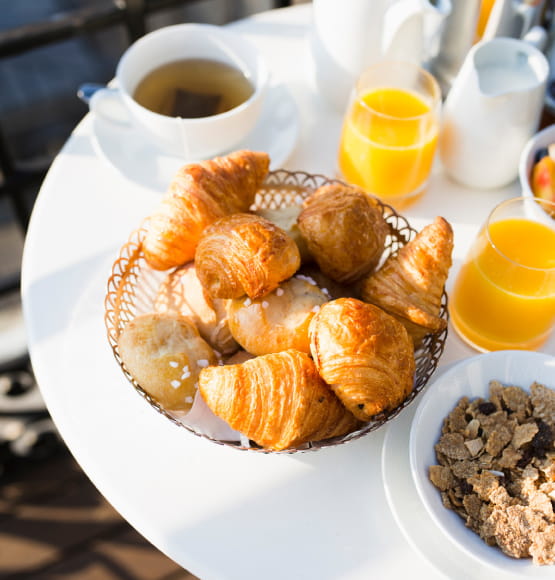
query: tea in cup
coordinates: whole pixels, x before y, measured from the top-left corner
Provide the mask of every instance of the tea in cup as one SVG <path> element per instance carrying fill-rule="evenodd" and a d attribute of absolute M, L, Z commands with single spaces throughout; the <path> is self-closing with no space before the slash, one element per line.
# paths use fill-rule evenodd
<path fill-rule="evenodd" d="M 449 298 L 449 308 L 452 324 L 460 336 L 470 345 L 480 351 L 490 351 L 510 349 L 530 350 L 540 347 L 548 338 L 555 322 L 555 221 L 549 214 L 555 210 L 555 203 L 529 197 L 519 197 L 502 202 L 491 213 L 470 249 L 458 275 Z"/>
<path fill-rule="evenodd" d="M 433 76 L 413 63 L 384 61 L 365 70 L 357 81 L 343 124 L 338 156 L 339 169 L 343 179 L 362 188 L 398 209 L 405 207 L 420 197 L 426 190 L 436 150 L 440 123 L 441 93 L 439 86 Z"/>
<path fill-rule="evenodd" d="M 145 138 L 150 139 L 167 153 L 186 160 L 202 159 L 230 151 L 246 138 L 258 121 L 269 80 L 269 73 L 266 65 L 257 51 L 246 39 L 235 33 L 214 25 L 186 23 L 161 28 L 142 37 L 127 49 L 118 63 L 115 79 L 115 88 L 102 89 L 93 95 L 89 104 L 93 113 L 123 128 L 126 123 L 132 123 L 144 130 Z"/>

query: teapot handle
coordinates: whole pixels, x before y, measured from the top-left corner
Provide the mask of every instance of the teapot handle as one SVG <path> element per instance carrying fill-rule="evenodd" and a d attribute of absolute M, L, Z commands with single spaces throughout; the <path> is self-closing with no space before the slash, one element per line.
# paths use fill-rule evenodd
<path fill-rule="evenodd" d="M 487 40 L 500 36 L 518 38 L 524 38 L 536 25 L 538 18 L 538 14 L 543 4 L 542 2 L 525 2 L 521 0 L 517 3 L 512 0 L 497 0 L 493 5 L 482 39 Z"/>
<path fill-rule="evenodd" d="M 523 40 L 534 46 L 543 52 L 546 48 L 548 43 L 549 37 L 546 29 L 541 26 L 537 25 L 531 28 L 523 37 Z"/>
<path fill-rule="evenodd" d="M 451 0 L 437 0 L 433 3 L 428 0 L 396 0 L 387 10 L 384 17 L 384 30 L 382 40 L 382 53 L 386 58 L 410 61 L 422 65 L 429 56 L 430 48 L 435 41 L 437 45 L 443 22 L 452 10 Z"/>
<path fill-rule="evenodd" d="M 389 7 L 384 16 L 384 27 L 382 39 L 382 53 L 385 58 L 396 60 L 406 60 L 420 64 L 423 56 L 423 47 L 422 0 L 398 0 Z"/>

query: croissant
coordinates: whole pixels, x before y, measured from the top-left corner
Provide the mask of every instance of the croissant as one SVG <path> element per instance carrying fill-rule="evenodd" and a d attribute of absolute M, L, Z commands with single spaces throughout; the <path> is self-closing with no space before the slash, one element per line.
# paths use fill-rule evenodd
<path fill-rule="evenodd" d="M 356 188 L 339 184 L 330 184 L 319 188 L 305 200 L 302 211 L 297 220 L 300 231 L 306 242 L 310 253 L 318 264 L 322 272 L 338 282 L 349 283 L 363 276 L 375 268 L 383 252 L 386 238 L 389 228 L 376 201 L 363 191 Z"/>
<path fill-rule="evenodd" d="M 412 341 L 403 325 L 379 308 L 353 298 L 340 298 L 323 305 L 310 323 L 311 352 L 321 377 L 328 383 L 345 406 L 361 421 L 367 421 L 379 413 L 393 409 L 404 401 L 413 388 L 415 363 Z"/>
<path fill-rule="evenodd" d="M 188 320 L 175 315 L 156 313 L 148 313 L 135 318 L 124 327 L 118 339 L 118 350 L 125 367 L 141 387 L 163 407 L 168 410 L 187 411 L 191 408 L 197 390 L 196 383 L 200 369 L 209 364 L 217 364 L 218 360 L 213 350 L 199 335 L 194 325 Z"/>
<path fill-rule="evenodd" d="M 295 242 L 280 228 L 268 220 L 254 214 L 237 213 L 222 218 L 210 226 L 203 232 L 197 248 L 195 260 L 197 274 L 206 293 L 212 298 L 237 298 L 246 295 L 253 299 L 261 297 L 275 289 L 280 283 L 293 275 L 300 265 L 300 254 Z"/>
<path fill-rule="evenodd" d="M 313 315 L 328 298 L 324 292 L 314 284 L 304 279 L 294 276 L 278 286 L 276 290 L 259 299 L 241 298 L 228 301 L 228 324 L 232 335 L 245 350 L 255 355 L 262 355 L 289 349 L 294 349 L 309 353 L 310 347 L 308 328 Z"/>
<path fill-rule="evenodd" d="M 212 411 L 235 429 L 241 432 L 262 447 L 274 450 L 281 450 L 300 445 L 309 441 L 316 441 L 346 434 L 357 428 L 359 424 L 355 418 L 341 403 L 319 375 L 313 362 L 308 355 L 292 349 L 276 353 L 260 356 L 240 364 L 205 368 L 201 372 L 199 378 L 199 392 Z"/>
<path fill-rule="evenodd" d="M 209 225 L 221 217 L 237 212 L 247 211 L 253 203 L 256 192 L 266 177 L 269 167 L 269 158 L 266 153 L 241 150 L 222 157 L 217 157 L 211 160 L 184 165 L 177 173 L 158 207 L 150 217 L 149 225 L 143 244 L 144 257 L 153 269 L 163 270 L 181 265 L 193 259 L 198 241 L 203 230 Z"/>
<path fill-rule="evenodd" d="M 202 338 L 215 349 L 223 354 L 231 354 L 240 347 L 231 334 L 228 323 L 227 306 L 228 300 L 216 299 L 212 300 L 206 295 L 196 274 L 194 262 L 189 263 L 171 271 L 162 281 L 155 299 L 154 308 L 157 312 L 175 313 L 191 320 L 197 328 Z"/>
<path fill-rule="evenodd" d="M 395 255 L 388 258 L 381 269 L 371 274 L 360 283 L 360 295 L 363 300 L 377 305 L 398 319 L 404 324 L 413 340 L 415 347 L 419 346 L 425 335 L 442 330 L 446 327 L 446 321 L 440 317 L 441 300 L 444 287 L 452 262 L 453 240 L 453 232 L 449 223 L 443 217 L 436 217 L 434 222 L 425 227 Z"/>

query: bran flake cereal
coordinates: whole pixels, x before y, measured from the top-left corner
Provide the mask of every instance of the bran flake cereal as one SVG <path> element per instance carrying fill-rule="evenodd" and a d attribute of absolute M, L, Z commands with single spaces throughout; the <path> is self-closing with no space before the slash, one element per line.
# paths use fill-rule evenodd
<path fill-rule="evenodd" d="M 506 554 L 514 558 L 531 558 L 536 565 L 555 564 L 555 391 L 537 383 L 532 384 L 529 392 L 517 386 L 491 381 L 489 385 L 489 399 L 462 397 L 443 423 L 442 433 L 435 447 L 438 464 L 429 467 L 429 479 L 440 492 L 443 505 L 457 513 L 469 528 L 476 532 L 489 546 L 497 546 Z"/>

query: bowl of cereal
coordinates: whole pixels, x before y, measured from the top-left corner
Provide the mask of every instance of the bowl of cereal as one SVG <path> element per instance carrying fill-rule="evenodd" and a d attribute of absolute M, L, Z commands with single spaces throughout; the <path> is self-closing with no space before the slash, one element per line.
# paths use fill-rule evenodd
<path fill-rule="evenodd" d="M 498 570 L 528 577 L 552 577 L 555 563 L 555 356 L 527 351 L 499 351 L 474 356 L 457 363 L 428 387 L 416 411 L 411 427 L 409 450 L 411 473 L 421 501 L 434 522 L 456 546 L 475 559 Z"/>

